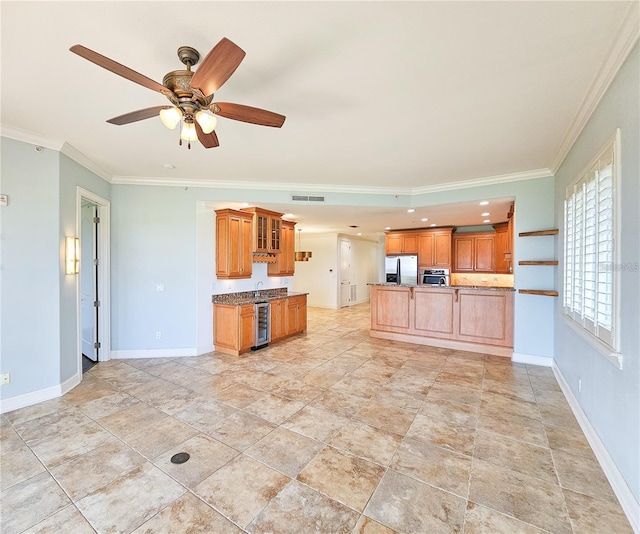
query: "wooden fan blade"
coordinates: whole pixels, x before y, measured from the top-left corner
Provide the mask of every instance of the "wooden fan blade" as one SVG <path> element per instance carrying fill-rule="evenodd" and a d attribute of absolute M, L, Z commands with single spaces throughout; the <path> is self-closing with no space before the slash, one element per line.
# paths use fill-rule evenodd
<path fill-rule="evenodd" d="M 211 148 L 219 146 L 219 142 L 215 130 L 208 134 L 205 134 L 200 126 L 196 120 L 194 123 L 198 138 L 202 145 L 206 148 Z"/>
<path fill-rule="evenodd" d="M 78 44 L 71 47 L 70 51 L 108 70 L 129 80 L 139 84 L 149 89 L 159 92 L 166 92 L 167 88 L 155 81 L 129 68 L 83 46 Z"/>
<path fill-rule="evenodd" d="M 239 65 L 245 56 L 245 52 L 230 40 L 223 38 L 207 55 L 196 71 L 191 80 L 191 87 L 198 89 L 205 95 L 210 95 L 217 91 L 228 79 L 233 73 Z"/>
<path fill-rule="evenodd" d="M 264 126 L 269 126 L 278 128 L 282 126 L 286 118 L 285 116 L 269 111 L 240 104 L 215 102 L 218 109 L 215 113 L 226 118 Z"/>
<path fill-rule="evenodd" d="M 107 122 L 113 124 L 122 125 L 146 119 L 159 115 L 160 110 L 168 108 L 172 106 L 161 105 L 148 108 L 142 109 L 118 116 L 108 120 Z"/>

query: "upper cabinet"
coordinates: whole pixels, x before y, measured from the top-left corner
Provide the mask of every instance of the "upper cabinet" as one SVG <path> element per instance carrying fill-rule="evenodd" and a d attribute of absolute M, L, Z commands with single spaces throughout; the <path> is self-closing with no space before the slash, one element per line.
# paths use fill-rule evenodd
<path fill-rule="evenodd" d="M 268 276 L 290 276 L 294 275 L 295 269 L 295 222 L 282 220 L 280 232 L 280 254 L 278 254 L 274 263 L 269 263 L 267 269 Z"/>
<path fill-rule="evenodd" d="M 453 272 L 495 272 L 495 233 L 480 232 L 482 233 L 465 233 L 453 235 Z"/>
<path fill-rule="evenodd" d="M 221 278 L 250 278 L 252 274 L 252 229 L 253 215 L 241 211 L 228 209 L 216 210 L 216 277 Z"/>
<path fill-rule="evenodd" d="M 401 254 L 418 254 L 418 234 L 414 232 L 387 232 L 385 242 L 386 255 Z"/>
<path fill-rule="evenodd" d="M 451 268 L 452 228 L 441 228 L 434 230 L 428 231 L 418 234 L 418 259 L 420 268 Z"/>
<path fill-rule="evenodd" d="M 282 213 L 274 212 L 256 207 L 244 208 L 241 211 L 252 214 L 253 218 L 253 244 L 252 249 L 254 253 L 279 253 L 281 249 L 281 236 L 282 220 L 281 222 Z"/>
<path fill-rule="evenodd" d="M 507 222 L 494 225 L 495 232 L 495 253 L 496 255 L 495 264 L 496 273 L 513 274 L 513 243 L 514 205 L 512 204 L 507 215 Z"/>

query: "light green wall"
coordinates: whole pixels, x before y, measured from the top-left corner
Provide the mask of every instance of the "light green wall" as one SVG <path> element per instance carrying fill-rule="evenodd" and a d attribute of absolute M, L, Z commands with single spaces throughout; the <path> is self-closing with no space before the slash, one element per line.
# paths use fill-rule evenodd
<path fill-rule="evenodd" d="M 0 208 L 2 262 L 0 279 L 2 312 L 0 321 L 1 373 L 11 373 L 11 383 L 1 387 L 0 394 L 3 399 L 55 386 L 60 383 L 60 273 L 63 268 L 64 244 L 59 238 L 58 206 L 59 202 L 58 173 L 60 155 L 56 150 L 43 149 L 37 152 L 34 146 L 1 137 L 1 193 L 8 195 L 8 206 Z"/>
<path fill-rule="evenodd" d="M 640 500 L 640 272 L 633 267 L 640 264 L 640 51 L 637 44 L 556 174 L 556 211 L 558 220 L 562 221 L 565 190 L 613 135 L 617 128 L 621 128 L 620 201 L 620 238 L 616 245 L 620 253 L 619 277 L 620 285 L 619 320 L 620 347 L 624 360 L 623 370 L 619 370 L 569 326 L 562 313 L 562 299 L 557 302 L 556 331 L 556 362 L 583 410 L 638 501 Z M 562 254 L 564 238 L 561 231 L 558 242 L 557 253 L 561 261 L 557 279 L 558 287 L 562 285 Z M 578 379 L 582 380 L 582 390 L 578 391 Z"/>

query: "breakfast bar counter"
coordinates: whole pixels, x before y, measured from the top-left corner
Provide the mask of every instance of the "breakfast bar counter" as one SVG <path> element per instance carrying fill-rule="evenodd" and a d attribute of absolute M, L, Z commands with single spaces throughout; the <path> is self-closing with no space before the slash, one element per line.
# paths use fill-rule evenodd
<path fill-rule="evenodd" d="M 510 357 L 513 349 L 513 315 L 514 289 L 502 287 L 401 285 L 384 283 L 371 284 L 371 324 L 370 333 L 372 337 Z"/>

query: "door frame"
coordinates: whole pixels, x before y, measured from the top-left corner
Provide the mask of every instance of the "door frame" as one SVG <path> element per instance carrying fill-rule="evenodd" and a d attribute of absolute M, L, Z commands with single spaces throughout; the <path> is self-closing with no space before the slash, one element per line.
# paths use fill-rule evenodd
<path fill-rule="evenodd" d="M 345 236 L 339 236 L 338 241 L 338 304 L 337 309 L 340 309 L 344 307 L 348 307 L 352 305 L 351 298 L 351 264 L 352 256 L 351 258 L 352 240 Z M 342 286 L 343 288 L 342 269 L 343 254 L 342 245 L 344 243 L 348 243 L 349 247 L 349 273 L 348 280 L 349 284 L 347 293 L 348 297 L 347 303 L 343 306 L 342 299 Z"/>
<path fill-rule="evenodd" d="M 110 359 L 110 340 L 111 336 L 110 323 L 110 201 L 90 191 L 78 186 L 76 193 L 76 223 L 77 235 L 81 239 L 82 213 L 82 201 L 88 201 L 96 205 L 100 221 L 97 234 L 97 256 L 100 261 L 97 270 L 98 281 L 97 288 L 98 297 L 100 304 L 98 315 L 98 341 L 100 342 L 99 361 L 106 361 Z M 82 378 L 82 313 L 80 283 L 76 284 L 77 337 L 76 341 L 77 349 L 77 373 Z M 84 269 L 81 264 L 80 269 Z"/>

